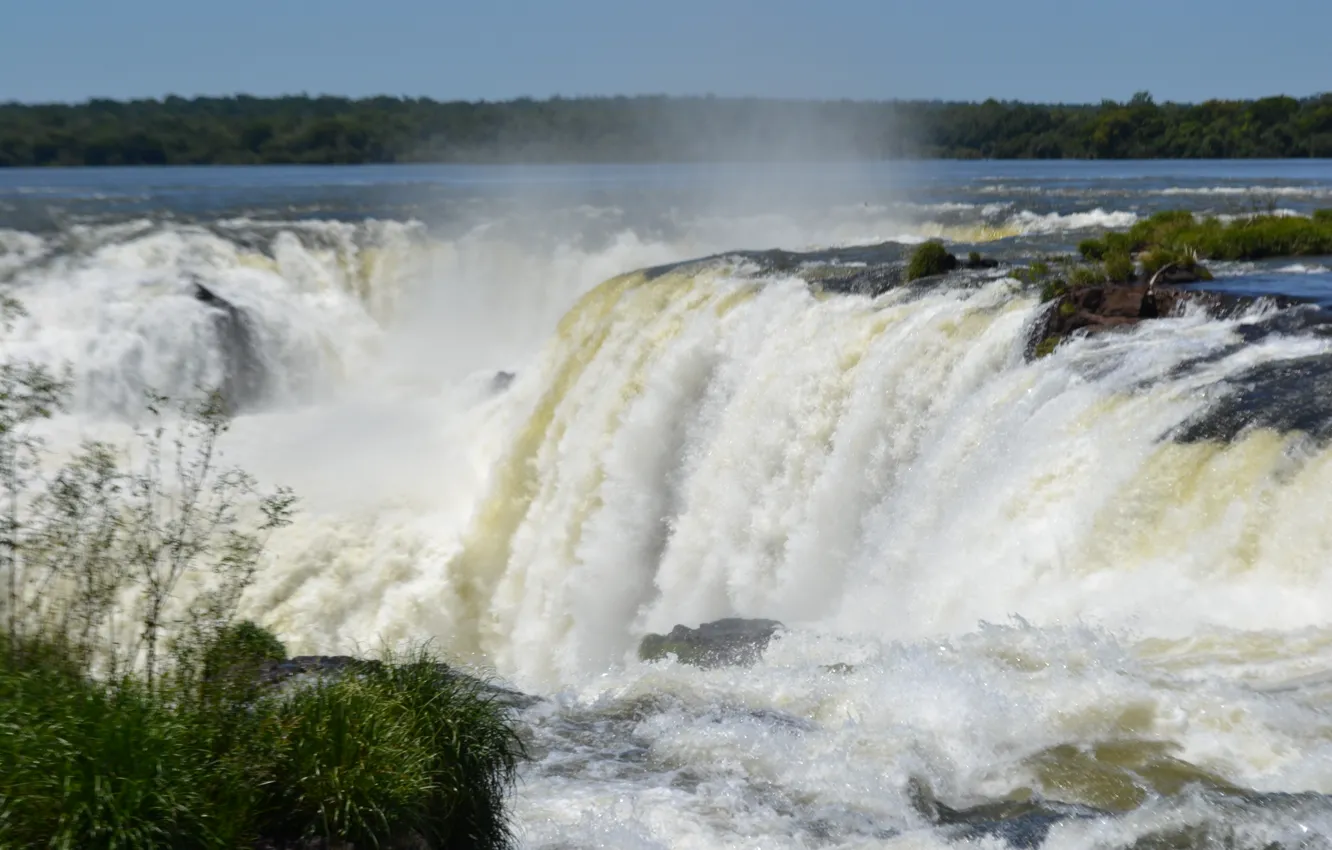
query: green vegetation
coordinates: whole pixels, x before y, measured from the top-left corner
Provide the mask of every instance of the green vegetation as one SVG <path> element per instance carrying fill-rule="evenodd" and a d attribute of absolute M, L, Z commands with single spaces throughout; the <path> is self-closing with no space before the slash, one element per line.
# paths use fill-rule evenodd
<path fill-rule="evenodd" d="M 636 162 L 800 159 L 975 158 L 1275 158 L 1332 156 L 1332 93 L 1304 99 L 1272 97 L 1251 101 L 1211 101 L 1193 105 L 1156 102 L 1145 92 L 1124 103 L 1106 101 L 1097 105 L 1043 105 L 989 100 L 982 103 L 805 101 L 659 96 L 446 103 L 412 98 L 246 97 L 118 101 L 94 100 L 76 105 L 0 104 L 0 166 L 161 164 L 463 162 Z"/>
<path fill-rule="evenodd" d="M 1311 256 L 1332 254 L 1332 217 L 1320 213 L 1310 217 L 1263 214 L 1243 217 L 1227 222 L 1214 218 L 1199 220 L 1188 211 L 1167 211 L 1137 223 L 1126 233 L 1110 233 L 1099 239 L 1084 240 L 1078 247 L 1084 257 L 1093 260 L 1119 253 L 1145 254 L 1144 268 L 1153 272 L 1171 263 L 1193 269 L 1198 260 L 1252 260 L 1288 256 Z"/>
<path fill-rule="evenodd" d="M 1034 357 L 1037 359 L 1045 357 L 1052 354 L 1062 340 L 1061 336 L 1048 336 L 1041 341 L 1036 347 L 1034 351 Z"/>
<path fill-rule="evenodd" d="M 1131 257 L 1126 253 L 1115 252 L 1107 255 L 1102 263 L 1106 279 L 1113 283 L 1124 283 L 1132 281 L 1135 275 L 1135 265 Z"/>
<path fill-rule="evenodd" d="M 0 847 L 107 848 L 215 848 L 327 846 L 503 849 L 512 842 L 503 806 L 524 751 L 505 710 L 482 681 L 455 672 L 422 649 L 309 680 L 273 684 L 273 665 L 287 655 L 276 635 L 236 616 L 240 598 L 259 570 L 268 533 L 289 523 L 296 500 L 287 490 L 261 494 L 248 474 L 221 466 L 219 441 L 230 423 L 216 393 L 174 408 L 152 396 L 129 464 L 113 446 L 92 442 L 48 479 L 36 475 L 44 453 L 31 428 L 58 409 L 68 388 L 63 380 L 34 364 L 0 363 L 0 492 L 5 532 L 0 542 Z M 16 301 L 0 296 L 5 317 L 22 310 Z"/>
<path fill-rule="evenodd" d="M 1102 285 L 1108 280 L 1104 267 L 1100 265 L 1078 265 L 1071 269 L 1068 276 L 1068 284 L 1070 288 L 1078 288 Z"/>
<path fill-rule="evenodd" d="M 1068 284 L 1063 278 L 1052 278 L 1044 281 L 1042 288 L 1040 297 L 1042 303 L 1053 301 L 1065 294 L 1070 290 Z"/>
<path fill-rule="evenodd" d="M 944 274 L 957 268 L 958 264 L 957 258 L 948 251 L 941 241 L 931 240 L 918 245 L 914 250 L 909 260 L 906 272 L 906 281 L 912 281 L 923 278 Z"/>
<path fill-rule="evenodd" d="M 453 672 L 422 651 L 344 676 L 262 693 L 250 678 L 243 688 L 209 687 L 175 678 L 170 686 L 150 685 L 140 676 L 103 682 L 87 676 L 59 643 L 23 640 L 15 652 L 0 652 L 0 846 L 171 848 L 239 848 L 263 840 L 281 846 L 308 846 L 310 839 L 351 842 L 355 846 L 413 846 L 433 848 L 502 848 L 510 843 L 503 805 L 523 749 L 502 710 L 478 681 Z"/>

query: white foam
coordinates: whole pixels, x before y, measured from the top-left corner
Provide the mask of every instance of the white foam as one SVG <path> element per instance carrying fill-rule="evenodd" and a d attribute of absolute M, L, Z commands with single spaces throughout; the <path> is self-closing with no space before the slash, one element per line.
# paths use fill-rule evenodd
<path fill-rule="evenodd" d="M 1231 196 L 1260 198 L 1265 197 L 1293 197 L 1322 198 L 1332 195 L 1332 190 L 1325 187 L 1299 186 L 1272 186 L 1255 185 L 1251 186 L 1174 187 L 1151 191 L 1163 196 Z"/>
<path fill-rule="evenodd" d="M 1014 215 L 1010 221 L 1012 225 L 1025 233 L 1041 234 L 1097 228 L 1125 228 L 1134 224 L 1139 218 L 1135 213 L 1127 211 L 1109 211 L 1098 208 L 1087 212 L 1039 214 L 1024 210 Z"/>
<path fill-rule="evenodd" d="M 90 434 L 120 434 L 105 417 L 137 383 L 207 378 L 219 368 L 182 277 L 195 274 L 259 317 L 283 382 L 278 401 L 235 422 L 227 457 L 306 496 L 298 523 L 273 538 L 273 561 L 245 601 L 245 612 L 275 626 L 297 651 L 339 652 L 401 639 L 436 638 L 445 649 L 492 664 L 520 685 L 555 697 L 527 712 L 541 750 L 515 805 L 529 846 L 749 847 L 856 846 L 940 844 L 905 799 L 907 777 L 923 777 L 948 801 L 992 799 L 1034 782 L 1029 757 L 1048 746 L 1125 738 L 1178 744 L 1178 756 L 1251 788 L 1332 790 L 1322 718 L 1332 661 L 1332 579 L 1322 567 L 1332 553 L 1323 507 L 1332 479 L 1332 452 L 1262 431 L 1225 446 L 1171 444 L 1160 436 L 1203 405 L 1216 383 L 1260 362 L 1327 352 L 1318 338 L 1278 337 L 1231 352 L 1240 318 L 1213 322 L 1198 312 L 1067 345 L 1033 364 L 1022 359 L 1027 324 L 1041 307 L 1012 281 L 876 298 L 815 296 L 799 278 L 751 280 L 752 271 L 720 261 L 697 275 L 596 282 L 628 268 L 673 260 L 700 247 L 617 231 L 596 249 L 569 242 L 519 244 L 493 226 L 445 238 L 416 225 L 262 225 L 232 221 L 216 228 L 156 227 L 88 233 L 87 247 L 20 273 L 32 316 L 6 351 L 76 363 L 84 405 L 50 429 L 57 449 Z M 710 671 L 634 659 L 641 635 L 730 615 L 780 618 L 791 627 L 753 669 Z M 1059 825 L 1058 842 L 1091 847 L 1112 827 L 1131 835 L 1171 821 L 1179 812 L 1149 807 L 1114 826 Z M 1118 212 L 1029 218 L 1028 227 L 1108 226 Z M 503 394 L 490 392 L 490 373 L 511 365 L 519 376 Z"/>

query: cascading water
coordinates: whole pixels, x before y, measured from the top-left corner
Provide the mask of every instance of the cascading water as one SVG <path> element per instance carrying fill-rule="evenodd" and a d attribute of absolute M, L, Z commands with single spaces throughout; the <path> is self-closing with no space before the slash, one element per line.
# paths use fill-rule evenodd
<path fill-rule="evenodd" d="M 1199 310 L 1067 344 L 1041 359 L 1027 359 L 1029 330 L 1045 308 L 1008 265 L 1071 246 L 1086 228 L 1127 225 L 1182 186 L 1145 184 L 1129 205 L 1113 180 L 1028 211 L 1021 203 L 1070 191 L 1063 183 L 1012 190 L 998 179 L 915 208 L 844 204 L 823 230 L 778 216 L 694 217 L 667 234 L 626 224 L 615 208 L 576 212 L 602 229 L 575 239 L 499 223 L 440 228 L 396 221 L 143 220 L 0 232 L 0 278 L 30 310 L 3 342 L 4 355 L 72 365 L 77 393 L 72 411 L 48 429 L 57 452 L 90 435 L 122 435 L 146 386 L 174 394 L 223 381 L 235 364 L 220 303 L 240 311 L 263 381 L 228 435 L 229 458 L 304 497 L 298 523 L 272 540 L 273 559 L 245 601 L 245 612 L 277 628 L 297 652 L 336 652 L 425 638 L 541 697 L 519 715 L 535 754 L 514 803 L 522 840 L 530 848 L 933 847 L 965 837 L 996 847 L 1326 846 L 1332 809 L 1320 795 L 1282 797 L 1278 792 L 1332 793 L 1332 630 L 1326 511 L 1332 456 L 1324 442 L 1275 415 L 1235 434 L 1197 428 L 1274 364 L 1324 364 L 1332 341 L 1291 311 L 1258 302 L 1220 319 Z M 786 625 L 754 666 L 709 670 L 636 658 L 643 635 L 731 616 L 779 619 Z M 826 272 L 897 261 L 905 244 L 938 234 L 1007 263 L 873 296 L 825 292 Z M 726 252 L 743 247 L 822 248 L 887 240 L 899 245 L 801 256 Z M 1312 261 L 1258 271 L 1315 286 L 1326 266 Z M 952 811 L 998 801 L 1033 807 L 1023 818 Z M 1224 198 L 1209 177 L 1194 194 Z M 1247 281 L 1255 270 L 1237 265 L 1224 273 Z"/>

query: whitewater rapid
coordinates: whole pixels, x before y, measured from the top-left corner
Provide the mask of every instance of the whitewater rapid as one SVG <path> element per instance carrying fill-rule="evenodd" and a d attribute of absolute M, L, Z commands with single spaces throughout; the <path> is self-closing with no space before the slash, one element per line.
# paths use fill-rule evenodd
<path fill-rule="evenodd" d="M 514 804 L 522 841 L 531 848 L 935 847 L 951 840 L 925 820 L 909 791 L 915 781 L 955 804 L 1034 794 L 1129 813 L 1111 821 L 1073 819 L 1050 826 L 1047 847 L 1121 847 L 1162 829 L 1230 821 L 1215 801 L 1167 778 L 1192 769 L 1256 791 L 1332 791 L 1332 642 L 1327 511 L 1332 452 L 1301 434 L 1253 429 L 1226 443 L 1172 439 L 1254 365 L 1330 353 L 1327 337 L 1294 331 L 1240 344 L 1274 309 L 1261 305 L 1220 320 L 1199 311 L 1068 344 L 1034 362 L 1025 358 L 1029 328 L 1044 307 L 1004 266 L 874 297 L 821 292 L 811 267 L 769 268 L 752 255 L 726 254 L 739 232 L 771 225 L 751 219 L 707 240 L 616 231 L 593 243 L 531 237 L 486 224 L 444 237 L 418 222 L 228 221 L 199 224 L 136 221 L 43 234 L 1 232 L 0 277 L 30 309 L 3 342 L 3 355 L 72 366 L 77 396 L 48 432 L 57 453 L 90 436 L 126 436 L 145 386 L 176 394 L 219 381 L 228 367 L 215 316 L 190 288 L 200 283 L 247 315 L 267 382 L 228 435 L 228 459 L 303 496 L 298 522 L 271 539 L 271 560 L 244 601 L 244 613 L 277 629 L 294 652 L 343 652 L 423 638 L 543 699 L 520 715 L 535 754 Z M 1133 211 L 1037 213 L 1003 207 L 930 210 L 929 222 L 859 221 L 778 245 L 792 249 L 944 237 L 967 244 L 1132 224 Z M 788 626 L 752 668 L 709 671 L 636 659 L 642 635 L 729 616 L 777 618 Z M 1327 809 L 1298 816 L 1244 812 L 1238 847 L 1332 835 Z"/>

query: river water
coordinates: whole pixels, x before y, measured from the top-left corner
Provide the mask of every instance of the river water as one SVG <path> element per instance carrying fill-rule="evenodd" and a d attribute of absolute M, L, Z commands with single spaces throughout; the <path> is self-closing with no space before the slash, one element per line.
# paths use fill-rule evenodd
<path fill-rule="evenodd" d="M 776 166 L 418 167 L 0 171 L 0 279 L 30 310 L 3 340 L 4 355 L 69 365 L 77 382 L 72 407 L 49 430 L 54 451 L 130 429 L 145 387 L 176 394 L 225 382 L 237 355 L 199 285 L 240 311 L 251 370 L 227 454 L 267 483 L 292 485 L 304 498 L 298 523 L 273 539 L 272 559 L 243 605 L 301 652 L 338 652 L 421 638 L 539 698 L 519 715 L 533 750 L 513 805 L 526 848 L 1028 847 L 1326 847 L 1332 832 L 1332 524 L 1332 430 L 1332 344 L 1311 315 L 1332 297 L 1332 259 L 1217 265 L 1217 289 L 1250 296 L 1281 294 L 1311 303 L 1282 307 L 1262 301 L 1219 320 L 1197 311 L 1072 343 L 1033 363 L 1022 356 L 1039 297 L 1008 274 L 1017 265 L 1168 207 L 1226 216 L 1332 207 L 1332 163 L 947 163 Z M 889 261 L 934 236 L 1002 262 L 924 290 L 830 296 L 808 285 L 819 265 Z M 780 619 L 785 625 L 756 665 L 712 670 L 636 659 L 642 635 L 731 616 Z M 1179 439 L 1184 427 L 1246 392 L 1242 423 L 1220 439 Z M 817 262 L 759 262 L 769 249 L 819 252 Z M 643 275 L 637 271 L 701 257 L 716 259 Z"/>

